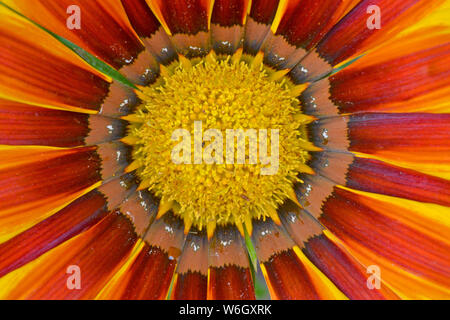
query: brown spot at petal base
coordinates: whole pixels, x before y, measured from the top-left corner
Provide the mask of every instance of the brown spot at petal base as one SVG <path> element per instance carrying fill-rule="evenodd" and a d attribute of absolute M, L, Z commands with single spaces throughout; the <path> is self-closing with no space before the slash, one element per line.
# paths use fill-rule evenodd
<path fill-rule="evenodd" d="M 183 247 L 185 241 L 184 228 L 183 222 L 174 216 L 172 212 L 169 212 L 159 219 L 154 221 L 150 227 L 144 239 L 150 246 L 159 248 L 167 254 L 177 252 L 176 256 L 169 256 L 173 260 L 179 258 L 179 254 Z"/>
<path fill-rule="evenodd" d="M 122 138 L 125 134 L 127 123 L 121 120 L 107 117 L 96 115 L 90 115 L 88 118 L 88 126 L 89 132 L 84 139 L 84 143 L 87 145 L 94 145 L 103 143 L 108 142 Z"/>
<path fill-rule="evenodd" d="M 332 66 L 326 61 L 314 50 L 309 52 L 307 56 L 292 70 L 290 74 L 293 80 L 297 84 L 299 84 L 307 82 L 311 82 L 318 79 L 323 76 L 324 76 L 332 70 Z"/>
<path fill-rule="evenodd" d="M 335 116 L 340 114 L 338 106 L 333 103 L 330 98 L 330 81 L 328 77 L 319 81 L 312 83 L 302 94 L 300 98 L 303 109 L 306 113 L 322 118 Z"/>
<path fill-rule="evenodd" d="M 241 47 L 243 43 L 243 36 L 244 28 L 238 25 L 227 27 L 215 24 L 211 24 L 211 29 L 212 47 L 216 53 L 220 54 L 231 55 L 235 53 L 237 49 Z"/>
<path fill-rule="evenodd" d="M 142 238 L 144 237 L 151 223 L 153 222 L 157 212 L 157 201 L 149 192 L 145 191 L 137 191 L 131 196 L 123 202 L 119 208 L 120 212 L 124 215 L 129 218 L 133 225 L 138 236 Z"/>
<path fill-rule="evenodd" d="M 215 234 L 209 243 L 209 266 L 219 268 L 228 265 L 233 265 L 245 268 L 249 268 L 249 263 L 244 241 L 237 229 L 233 227 L 217 227 Z"/>
<path fill-rule="evenodd" d="M 99 114 L 106 116 L 113 117 L 117 117 L 129 114 L 137 102 L 137 97 L 131 89 L 116 81 L 113 81 L 109 88 L 109 92 L 103 103 L 99 112 Z"/>
<path fill-rule="evenodd" d="M 345 185 L 347 180 L 347 173 L 349 172 L 349 168 L 355 159 L 354 155 L 350 153 L 326 152 L 322 152 L 313 154 L 313 159 L 311 163 L 312 168 L 319 174 L 340 185 Z"/>
<path fill-rule="evenodd" d="M 310 129 L 312 141 L 315 146 L 328 150 L 343 152 L 345 152 L 349 149 L 350 145 L 348 130 L 349 117 L 344 116 L 342 117 L 336 117 L 324 119 L 319 120 L 312 123 Z"/>
<path fill-rule="evenodd" d="M 269 260 L 272 256 L 276 254 L 292 248 L 295 244 L 286 233 L 283 227 L 276 225 L 272 220 L 268 219 L 265 221 L 258 220 L 253 222 L 253 227 L 252 240 L 255 247 L 258 259 L 261 262 L 265 262 Z"/>
<path fill-rule="evenodd" d="M 315 176 L 306 176 L 304 179 L 303 177 L 304 183 L 295 185 L 295 191 L 299 202 L 306 211 L 314 217 L 317 218 L 321 215 L 321 209 L 323 204 L 328 197 L 330 197 L 334 189 L 335 183 L 321 176 L 317 175 Z"/>
<path fill-rule="evenodd" d="M 245 29 L 244 50 L 247 53 L 254 55 L 256 55 L 261 47 L 266 37 L 270 31 L 270 25 L 257 22 L 252 17 L 248 17 Z"/>
<path fill-rule="evenodd" d="M 310 239 L 318 235 L 321 235 L 324 228 L 311 216 L 302 210 L 294 203 L 290 201 L 286 201 L 286 203 L 278 209 L 279 215 L 284 227 L 288 233 L 299 247 L 303 248 L 305 244 Z"/>
<path fill-rule="evenodd" d="M 269 34 L 264 42 L 263 49 L 265 53 L 264 59 L 265 63 L 277 69 L 290 69 L 294 67 L 307 53 L 305 49 L 297 47 L 287 42 L 285 38 L 279 35 L 274 35 L 270 30 Z"/>

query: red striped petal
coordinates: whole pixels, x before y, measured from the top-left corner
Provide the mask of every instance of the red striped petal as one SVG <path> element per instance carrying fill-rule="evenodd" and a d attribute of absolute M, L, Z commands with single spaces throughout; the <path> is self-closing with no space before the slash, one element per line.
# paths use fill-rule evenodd
<path fill-rule="evenodd" d="M 354 115 L 350 117 L 349 126 L 349 138 L 351 142 L 351 150 L 359 152 L 377 155 L 387 155 L 396 160 L 401 160 L 426 161 L 433 163 L 449 163 L 450 161 L 450 125 L 450 115 L 446 114 L 422 114 L 414 113 L 412 114 L 368 114 Z"/>
<path fill-rule="evenodd" d="M 101 1 L 93 0 L 63 0 L 56 2 L 49 0 L 38 0 L 31 3 L 24 1 L 11 3 L 11 5 L 26 16 L 59 35 L 62 36 L 94 54 L 117 69 L 127 65 L 131 64 L 138 55 L 144 49 L 133 32 L 132 28 L 129 24 L 120 2 L 117 0 L 109 1 L 107 4 Z M 67 21 L 73 12 L 67 13 L 69 7 L 74 5 L 79 6 L 81 15 L 81 29 L 70 30 L 67 26 Z"/>
<path fill-rule="evenodd" d="M 383 257 L 401 268 L 419 276 L 427 278 L 439 284 L 449 287 L 450 265 L 448 255 L 450 248 L 448 244 L 431 237 L 415 228 L 395 218 L 395 212 L 399 210 L 395 205 L 391 205 L 377 201 L 371 201 L 374 205 L 369 207 L 370 200 L 348 191 L 336 188 L 333 195 L 323 206 L 323 213 L 320 220 L 327 228 L 346 243 L 350 241 L 355 242 L 371 251 L 374 255 Z"/>
<path fill-rule="evenodd" d="M 132 266 L 128 271 L 131 275 L 128 284 L 121 298 L 122 299 L 134 300 L 138 299 L 140 300 L 144 299 L 146 300 L 165 299 L 171 282 L 176 263 L 175 259 L 170 259 L 167 253 L 156 247 L 150 246 L 146 244 Z"/>
<path fill-rule="evenodd" d="M 230 227 L 218 227 L 209 245 L 209 267 L 208 290 L 208 299 L 221 300 L 225 299 L 228 300 L 243 300 L 255 299 L 254 289 L 250 271 L 250 266 L 244 241 L 236 228 Z"/>
<path fill-rule="evenodd" d="M 73 197 L 102 179 L 98 171 L 100 161 L 94 148 L 80 148 L 71 150 L 55 151 L 51 153 L 53 157 L 43 160 L 23 163 L 0 170 L 0 217 L 5 228 L 12 223 L 16 229 L 22 223 L 33 219 L 57 208 L 68 201 L 67 197 Z"/>
<path fill-rule="evenodd" d="M 244 23 L 250 2 L 249 0 L 218 0 L 214 2 L 211 20 L 211 37 L 213 49 L 220 54 L 227 54 L 232 55 L 237 49 L 241 47 L 244 34 Z"/>
<path fill-rule="evenodd" d="M 3 94 L 16 100 L 29 101 L 34 103 L 55 106 L 61 108 L 68 108 L 72 107 L 95 110 L 99 108 L 108 92 L 109 84 L 102 78 L 84 67 L 80 67 L 73 54 L 68 53 L 66 49 L 61 48 L 60 44 L 42 35 L 34 28 L 24 23 L 13 29 L 9 22 L 0 29 L 0 40 L 3 45 L 0 49 L 0 58 L 3 63 L 0 66 L 0 89 Z M 54 52 L 49 52 L 47 45 L 55 48 Z M 35 36 L 37 41 L 31 41 Z M 74 62 L 70 61 L 71 57 Z"/>
<path fill-rule="evenodd" d="M 218 268 L 211 268 L 210 271 L 208 284 L 209 284 L 210 299 L 217 300 L 254 300 L 255 298 L 251 273 L 249 268 L 244 269 L 234 265 Z"/>
<path fill-rule="evenodd" d="M 328 0 L 324 1 L 308 0 L 303 1 L 297 0 L 292 1 L 288 1 L 285 10 L 275 34 L 270 33 L 264 44 L 265 50 L 265 61 L 278 69 L 292 68 L 311 50 L 336 23 L 348 9 L 349 7 L 354 5 L 354 1 L 344 0 Z"/>
<path fill-rule="evenodd" d="M 429 3 L 416 0 L 403 1 L 399 3 L 387 0 L 363 0 L 327 34 L 323 41 L 318 45 L 317 50 L 321 56 L 333 65 L 345 60 L 351 56 L 387 39 L 396 31 L 400 30 L 408 26 L 410 22 L 417 21 L 418 17 L 422 16 L 443 2 L 435 1 L 431 7 Z M 376 5 L 380 8 L 382 25 L 381 30 L 367 28 L 367 22 L 370 16 L 367 12 L 370 5 Z"/>
<path fill-rule="evenodd" d="M 106 202 L 104 197 L 97 191 L 92 191 L 74 202 L 59 212 L 6 242 L 0 245 L 0 254 L 2 257 L 0 264 L 0 277 L 24 265 L 38 257 L 44 253 L 93 226 L 99 222 L 105 215 Z"/>
<path fill-rule="evenodd" d="M 19 276 L 8 291 L 8 298 L 15 299 L 93 299 L 113 275 L 120 267 L 121 263 L 126 259 L 134 245 L 136 239 L 128 219 L 116 214 L 109 214 L 98 224 L 78 236 L 55 248 L 31 263 L 19 269 Z M 81 288 L 75 289 L 69 288 L 74 274 L 69 267 L 78 267 Z"/>
<path fill-rule="evenodd" d="M 289 43 L 298 47 L 302 47 L 308 50 L 314 47 L 342 16 L 345 11 L 352 5 L 352 1 L 332 0 L 319 1 L 312 0 L 298 1 L 290 1 L 282 18 L 279 26 L 275 34 L 284 36 Z"/>
<path fill-rule="evenodd" d="M 202 0 L 177 0 L 171 1 L 155 0 L 156 3 L 160 12 L 172 34 L 189 34 L 194 35 L 202 31 L 208 31 L 208 1 Z"/>
<path fill-rule="evenodd" d="M 172 295 L 172 299 L 181 300 L 205 300 L 207 297 L 208 261 L 208 242 L 206 233 L 195 230 L 191 230 L 187 236 L 183 251 L 178 264 L 176 280 Z"/>
<path fill-rule="evenodd" d="M 87 144 L 91 145 L 105 142 L 120 138 L 124 136 L 125 122 L 120 120 L 72 112 L 36 107 L 11 101 L 0 99 L 0 144 L 9 145 L 37 145 L 59 147 L 73 147 Z"/>
<path fill-rule="evenodd" d="M 406 28 L 434 9 L 442 3 L 442 1 L 435 1 L 432 5 L 418 0 L 403 1 L 399 3 L 387 0 L 363 0 L 332 28 L 316 47 L 299 65 L 295 67 L 291 74 L 297 83 L 302 83 L 317 79 L 331 71 L 332 67 L 355 55 L 363 53 L 365 50 L 376 47 L 379 44 L 390 39 L 392 35 Z M 368 21 L 373 13 L 367 13 L 369 7 L 375 5 L 380 8 L 382 25 L 381 29 L 370 29 L 368 26 Z"/>
<path fill-rule="evenodd" d="M 83 140 L 88 132 L 88 115 L 84 114 L 62 111 L 41 108 L 4 100 L 0 100 L 0 144 L 11 145 L 42 145 L 60 147 L 73 147 L 85 144 Z"/>
<path fill-rule="evenodd" d="M 259 50 L 270 31 L 271 25 L 276 15 L 280 0 L 252 0 L 250 12 L 247 20 L 245 32 L 244 47 L 245 52 L 255 55 Z"/>
<path fill-rule="evenodd" d="M 121 0 L 121 2 L 127 15 L 130 20 L 130 22 L 134 29 L 140 37 L 150 37 L 159 29 L 161 25 L 156 17 L 152 12 L 148 6 L 145 0 Z"/>
<path fill-rule="evenodd" d="M 120 285 L 125 287 L 120 295 L 122 299 L 165 299 L 167 295 L 174 273 L 176 265 L 181 253 L 184 243 L 183 223 L 170 213 L 168 213 L 160 219 L 153 222 L 150 226 L 150 228 L 146 228 L 144 236 L 145 240 L 145 245 L 132 265 L 124 271 L 130 275 L 127 279 L 125 283 Z"/>
<path fill-rule="evenodd" d="M 236 25 L 242 25 L 246 16 L 249 2 L 248 0 L 217 0 L 214 2 L 214 6 L 211 19 L 211 23 L 226 27 L 230 27 Z"/>
<path fill-rule="evenodd" d="M 397 297 L 393 292 L 382 283 L 380 289 L 374 290 L 369 289 L 367 285 L 368 274 L 365 268 L 341 248 L 329 240 L 325 235 L 321 235 L 312 239 L 306 244 L 303 251 L 308 258 L 325 274 L 351 299 L 373 299 L 377 300 L 382 299 L 396 299 Z"/>
<path fill-rule="evenodd" d="M 422 49 L 424 45 L 420 43 L 408 41 L 402 41 L 409 49 L 403 56 L 391 58 L 387 56 L 384 61 L 359 67 L 364 61 L 355 64 L 331 77 L 329 90 L 332 100 L 342 113 L 349 113 L 366 111 L 389 110 L 402 109 L 409 112 L 423 107 L 424 102 L 405 108 L 412 100 L 448 87 L 450 83 L 450 44 L 446 43 L 448 36 L 430 37 L 426 43 L 426 48 Z M 434 99 L 425 103 L 433 108 L 432 103 L 438 104 Z M 361 60 L 371 59 L 370 55 Z M 386 55 L 391 51 L 387 50 Z"/>
<path fill-rule="evenodd" d="M 198 272 L 192 272 L 188 272 L 183 274 L 178 274 L 177 277 L 172 298 L 172 299 L 177 300 L 207 300 L 207 283 L 208 281 L 206 276 Z"/>
<path fill-rule="evenodd" d="M 291 202 L 287 202 L 278 211 L 284 226 L 291 237 L 302 250 L 306 257 L 330 279 L 345 295 L 351 299 L 370 299 L 393 298 L 397 297 L 384 287 L 382 291 L 373 291 L 368 289 L 366 271 L 360 263 L 359 263 L 346 252 L 329 240 L 323 233 L 323 227 L 319 222 L 303 211 L 298 206 Z"/>
<path fill-rule="evenodd" d="M 289 250 L 276 254 L 268 261 L 264 263 L 264 272 L 270 284 L 270 290 L 273 298 L 283 300 L 317 300 L 319 297 L 312 283 L 312 279 L 308 275 L 307 271 L 293 250 L 289 249 Z"/>
<path fill-rule="evenodd" d="M 155 56 L 159 63 L 168 64 L 174 59 L 176 55 L 175 50 L 162 26 L 147 4 L 145 0 L 120 0 L 123 6 L 130 22 L 136 32 L 143 40 L 147 50 L 151 52 Z"/>
<path fill-rule="evenodd" d="M 282 227 L 276 225 L 270 219 L 265 221 L 255 221 L 252 238 L 253 243 L 255 247 L 258 259 L 260 262 L 262 271 L 266 280 L 272 299 L 281 299 L 285 300 L 300 299 L 319 299 L 320 297 L 317 288 L 314 286 L 313 281 L 305 266 L 294 251 L 295 244 Z"/>
<path fill-rule="evenodd" d="M 255 21 L 261 24 L 271 24 L 275 17 L 278 6 L 280 1 L 278 0 L 252 0 L 251 8 L 249 16 Z"/>
<path fill-rule="evenodd" d="M 189 57 L 193 57 L 206 55 L 209 51 L 210 36 L 208 31 L 212 4 L 209 0 L 176 0 L 172 1 L 158 0 L 149 3 L 153 11 L 165 24 L 172 35 L 171 40 L 179 53 Z"/>
<path fill-rule="evenodd" d="M 397 167 L 377 160 L 369 159 L 355 158 L 349 169 L 346 185 L 351 188 L 368 192 L 383 194 L 423 202 L 435 203 L 446 206 L 450 206 L 450 181 L 427 175 L 413 170 Z"/>
<path fill-rule="evenodd" d="M 99 227 L 104 231 L 96 237 L 87 245 L 75 251 L 65 253 L 69 257 L 62 258 L 58 269 L 48 273 L 47 281 L 40 286 L 34 286 L 33 293 L 27 298 L 32 299 L 92 299 L 101 290 L 108 280 L 114 273 L 126 257 L 131 251 L 136 241 L 136 237 L 133 233 L 132 228 L 128 220 L 122 216 L 113 214 L 102 221 Z M 67 280 L 68 276 L 66 270 L 69 265 L 75 265 L 79 267 L 81 271 L 81 289 L 77 290 L 69 290 L 67 286 Z"/>

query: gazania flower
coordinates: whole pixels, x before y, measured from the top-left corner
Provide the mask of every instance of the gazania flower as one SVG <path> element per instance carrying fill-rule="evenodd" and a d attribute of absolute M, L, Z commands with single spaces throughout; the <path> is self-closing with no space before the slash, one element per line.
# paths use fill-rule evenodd
<path fill-rule="evenodd" d="M 262 272 L 272 299 L 348 299 L 450 298 L 450 89 L 450 18 L 448 1 L 402 0 L 108 0 L 2 0 L 0 7 L 0 298 L 19 299 L 255 299 L 255 281 Z M 259 144 L 242 148 L 227 131 L 259 137 Z"/>

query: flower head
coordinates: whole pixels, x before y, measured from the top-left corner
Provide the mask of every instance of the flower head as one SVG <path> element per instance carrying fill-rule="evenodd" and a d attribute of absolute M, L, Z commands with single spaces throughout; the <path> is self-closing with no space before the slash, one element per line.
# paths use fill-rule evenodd
<path fill-rule="evenodd" d="M 450 298 L 450 143 L 449 89 L 450 55 L 449 1 L 325 0 L 110 0 L 43 0 L 25 1 L 1 0 L 0 5 L 0 215 L 0 297 L 18 299 L 255 299 L 255 284 L 263 277 L 272 299 L 357 299 Z"/>

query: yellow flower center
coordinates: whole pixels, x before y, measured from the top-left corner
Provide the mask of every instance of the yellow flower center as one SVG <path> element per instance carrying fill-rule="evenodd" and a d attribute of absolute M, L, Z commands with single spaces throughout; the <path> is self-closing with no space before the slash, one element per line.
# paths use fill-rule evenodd
<path fill-rule="evenodd" d="M 293 194 L 293 184 L 299 181 L 299 172 L 313 172 L 305 163 L 309 160 L 308 150 L 314 150 L 314 146 L 307 140 L 305 125 L 314 119 L 302 114 L 297 97 L 302 88 L 294 85 L 284 76 L 285 72 L 275 72 L 261 63 L 261 55 L 254 58 L 238 55 L 218 58 L 211 55 L 205 58 L 191 60 L 181 57 L 180 61 L 162 69 L 161 76 L 157 82 L 141 90 L 140 97 L 142 103 L 134 114 L 126 118 L 131 122 L 128 135 L 123 141 L 133 144 L 133 165 L 141 182 L 141 189 L 148 189 L 161 199 L 160 215 L 170 210 L 183 219 L 188 230 L 192 225 L 200 229 L 207 227 L 210 232 L 218 225 L 234 224 L 242 231 L 242 225 L 250 226 L 252 219 L 275 218 L 277 207 Z M 244 134 L 244 140 L 238 140 L 239 134 Z M 238 135 L 229 138 L 232 131 Z"/>

